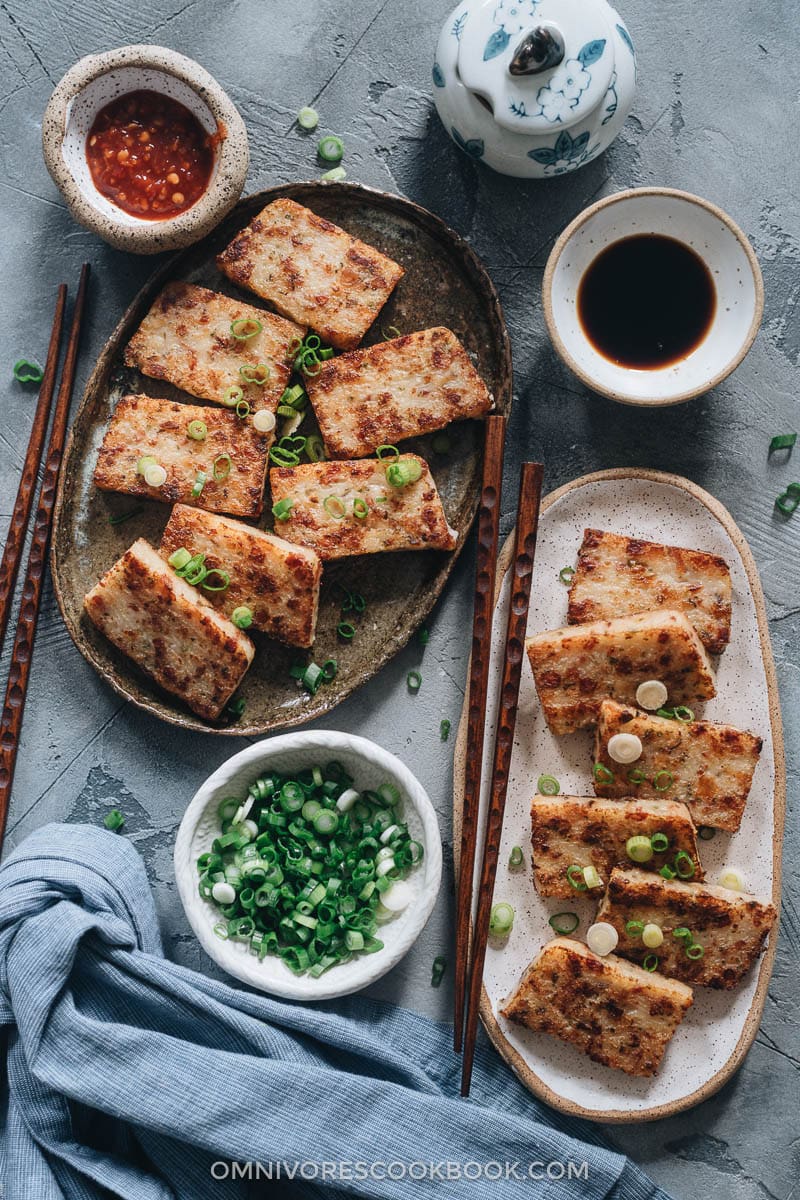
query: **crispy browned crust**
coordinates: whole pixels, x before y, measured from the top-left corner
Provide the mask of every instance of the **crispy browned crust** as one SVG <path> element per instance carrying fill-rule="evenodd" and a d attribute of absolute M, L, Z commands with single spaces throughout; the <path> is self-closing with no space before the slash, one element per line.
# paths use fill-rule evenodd
<path fill-rule="evenodd" d="M 430 549 L 454 549 L 458 536 L 448 525 L 436 487 L 426 463 L 415 455 L 401 455 L 400 462 L 415 459 L 423 468 L 420 479 L 404 487 L 392 487 L 386 482 L 385 464 L 373 459 L 342 462 L 323 462 L 270 470 L 273 503 L 292 500 L 290 518 L 280 522 L 280 535 L 289 541 L 311 547 L 325 560 L 386 551 Z M 330 496 L 341 498 L 346 514 L 338 520 L 326 510 L 323 503 Z M 354 502 L 357 498 L 367 503 L 368 513 L 363 520 L 354 515 Z"/>
<path fill-rule="evenodd" d="M 708 653 L 719 654 L 730 639 L 732 592 L 730 572 L 727 563 L 721 557 L 700 551 L 670 546 L 599 530 L 586 528 L 578 557 L 577 569 L 569 591 L 568 622 L 577 624 L 660 608 L 683 611 L 692 623 Z"/>
<path fill-rule="evenodd" d="M 323 564 L 314 551 L 288 543 L 273 535 L 231 519 L 182 505 L 175 505 L 162 537 L 160 552 L 166 558 L 181 547 L 193 554 L 205 553 L 205 567 L 225 570 L 231 578 L 226 591 L 209 593 L 208 600 L 228 617 L 240 606 L 248 607 L 253 615 L 253 627 L 289 645 L 308 647 L 314 642 Z"/>
<path fill-rule="evenodd" d="M 682 612 L 658 610 L 539 633 L 527 639 L 526 646 L 539 698 L 549 727 L 558 735 L 594 725 L 598 719 L 601 700 L 611 697 L 625 703 L 634 703 L 637 686 L 647 679 L 661 679 L 667 687 L 671 704 L 688 704 L 715 696 L 714 676 L 706 653 L 694 628 Z"/>
<path fill-rule="evenodd" d="M 492 398 L 460 342 L 449 329 L 438 327 L 406 335 L 326 361 L 318 375 L 307 380 L 307 387 L 330 458 L 357 458 L 373 454 L 379 445 L 398 441 L 439 429 L 454 421 L 482 416 L 491 408 Z"/>
<path fill-rule="evenodd" d="M 84 599 L 86 614 L 103 634 L 153 678 L 162 688 L 183 700 L 195 713 L 209 720 L 217 719 L 253 660 L 254 647 L 246 636 L 173 572 L 153 548 L 140 538 L 106 573 Z"/>
<path fill-rule="evenodd" d="M 404 273 L 403 268 L 376 249 L 354 238 L 336 225 L 286 197 L 269 203 L 217 258 L 218 267 L 234 281 L 270 301 L 279 312 L 296 321 L 311 326 L 324 339 L 339 349 L 355 349 Z"/>
<path fill-rule="evenodd" d="M 232 412 L 207 406 L 194 406 L 141 395 L 127 395 L 120 398 L 101 446 L 94 474 L 94 483 L 100 490 L 115 491 L 168 503 L 182 502 L 195 507 L 249 517 L 261 514 L 271 435 L 258 434 L 250 421 L 242 421 Z M 139 458 L 151 454 L 167 471 L 167 482 L 160 488 L 150 487 L 136 469 Z M 213 463 L 222 454 L 230 455 L 232 469 L 225 480 L 214 480 Z M 202 443 L 189 438 L 186 431 L 191 420 L 202 420 L 207 426 L 207 437 Z M 192 497 L 191 492 L 200 471 L 208 476 L 200 496 Z"/>
<path fill-rule="evenodd" d="M 605 886 L 614 867 L 631 865 L 625 846 L 629 837 L 662 833 L 669 838 L 668 851 L 654 855 L 644 868 L 657 871 L 681 850 L 690 855 L 695 866 L 696 878 L 704 878 L 697 852 L 694 825 L 686 805 L 664 800 L 598 800 L 567 795 L 549 796 L 535 795 L 531 805 L 533 868 L 535 886 L 541 895 L 574 898 L 575 892 L 567 877 L 567 870 L 571 865 L 594 866 Z M 598 899 L 604 889 L 597 888 Z"/>
<path fill-rule="evenodd" d="M 525 971 L 515 991 L 501 1011 L 503 1016 L 536 1031 L 548 1033 L 578 1048 L 597 1063 L 638 1076 L 651 1076 L 657 1071 L 668 1044 L 693 1000 L 691 988 L 640 969 L 613 955 L 600 958 L 581 942 L 561 937 L 549 942 Z"/>
<path fill-rule="evenodd" d="M 177 281 L 166 285 L 125 349 L 124 362 L 151 377 L 169 382 L 198 398 L 223 404 L 223 394 L 229 386 L 238 386 L 253 410 L 264 407 L 274 411 L 290 376 L 289 347 L 293 339 L 303 336 L 306 329 L 263 309 L 254 307 L 199 286 Z M 231 323 L 241 318 L 258 319 L 263 329 L 255 336 L 243 341 L 231 335 Z M 247 384 L 242 379 L 238 370 L 243 364 L 269 366 L 270 374 L 265 385 Z"/>
<path fill-rule="evenodd" d="M 657 875 L 632 868 L 613 871 L 596 919 L 613 924 L 619 935 L 618 954 L 640 963 L 649 953 L 656 953 L 659 972 L 697 986 L 707 986 L 717 989 L 731 989 L 739 984 L 762 952 L 766 938 L 776 919 L 776 909 L 770 902 L 737 892 L 705 884 L 663 879 Z M 664 942 L 656 951 L 649 951 L 640 938 L 627 934 L 626 923 L 633 920 L 659 924 L 664 934 Z M 673 938 L 674 928 L 689 928 L 694 941 L 704 947 L 704 957 L 694 960 L 686 956 L 684 940 Z"/>
<path fill-rule="evenodd" d="M 698 720 L 687 723 L 657 717 L 607 699 L 602 703 L 595 738 L 595 757 L 613 776 L 611 783 L 593 778 L 594 791 L 600 796 L 622 797 L 633 792 L 642 799 L 663 796 L 686 803 L 696 824 L 710 826 L 734 832 L 739 828 L 763 742 L 761 738 L 731 726 Z M 634 734 L 642 741 L 642 756 L 634 765 L 646 778 L 632 789 L 627 777 L 629 768 L 624 768 L 610 759 L 606 748 L 611 737 L 622 731 Z M 672 785 L 659 792 L 652 784 L 657 774 L 662 785 L 672 776 Z"/>

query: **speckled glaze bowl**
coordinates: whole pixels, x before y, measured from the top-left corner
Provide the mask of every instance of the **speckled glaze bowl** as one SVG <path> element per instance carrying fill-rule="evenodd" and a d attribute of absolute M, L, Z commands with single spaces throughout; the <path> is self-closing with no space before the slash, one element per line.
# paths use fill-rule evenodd
<path fill-rule="evenodd" d="M 74 219 L 118 249 L 141 254 L 153 254 L 190 245 L 208 234 L 235 205 L 244 187 L 250 160 L 245 124 L 226 92 L 204 68 L 194 61 L 162 46 L 132 45 L 83 58 L 62 78 L 50 97 L 42 121 L 43 154 L 48 171 L 64 197 Z M 207 190 L 191 208 L 164 220 L 146 220 L 127 213 L 103 196 L 93 184 L 85 152 L 86 139 L 97 112 L 118 96 L 135 90 L 150 90 L 165 94 L 188 108 L 206 131 L 220 135 L 211 176 Z"/>

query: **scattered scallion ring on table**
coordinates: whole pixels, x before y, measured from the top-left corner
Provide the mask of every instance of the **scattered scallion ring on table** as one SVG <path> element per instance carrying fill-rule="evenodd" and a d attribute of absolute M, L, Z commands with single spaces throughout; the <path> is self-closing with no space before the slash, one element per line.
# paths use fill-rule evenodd
<path fill-rule="evenodd" d="M 338 663 L 336 659 L 331 658 L 323 662 L 321 669 L 325 680 L 330 682 L 335 678 L 338 673 Z"/>
<path fill-rule="evenodd" d="M 441 955 L 437 955 L 432 964 L 431 981 L 431 986 L 436 989 L 440 986 L 446 971 L 447 959 Z"/>
<path fill-rule="evenodd" d="M 593 769 L 594 780 L 602 784 L 611 784 L 614 780 L 614 775 L 612 771 L 602 763 L 596 762 Z"/>
<path fill-rule="evenodd" d="M 208 431 L 206 423 L 200 420 L 193 420 L 188 423 L 187 430 L 187 435 L 191 440 L 202 441 L 206 439 Z"/>
<path fill-rule="evenodd" d="M 327 135 L 318 141 L 317 151 L 319 158 L 326 163 L 336 164 L 340 163 L 344 153 L 344 144 L 341 138 L 335 135 Z"/>
<path fill-rule="evenodd" d="M 566 585 L 571 584 L 576 572 L 574 567 L 570 566 L 564 566 L 559 572 L 559 578 L 562 583 Z"/>
<path fill-rule="evenodd" d="M 420 645 L 423 647 L 427 646 L 430 639 L 430 631 L 426 626 L 422 626 L 419 630 L 417 636 Z"/>
<path fill-rule="evenodd" d="M 797 440 L 797 433 L 790 433 L 792 434 L 777 435 L 772 438 L 770 444 L 768 454 L 772 454 L 776 451 L 786 449 L 791 450 L 794 446 Z"/>
<path fill-rule="evenodd" d="M 501 901 L 492 905 L 489 927 L 489 931 L 493 936 L 504 937 L 509 935 L 513 927 L 515 915 L 515 910 L 510 904 Z"/>
<path fill-rule="evenodd" d="M 232 719 L 239 719 L 243 714 L 246 707 L 246 703 L 244 699 L 240 697 L 231 701 L 226 705 L 225 713 Z"/>
<path fill-rule="evenodd" d="M 332 494 L 325 497 L 323 501 L 323 507 L 330 517 L 336 520 L 342 520 L 346 515 L 346 507 L 341 498 Z"/>
<path fill-rule="evenodd" d="M 12 370 L 13 375 L 16 381 L 20 383 L 33 383 L 37 384 L 41 382 L 44 376 L 43 368 L 36 361 L 28 360 L 23 358 L 14 363 Z"/>
<path fill-rule="evenodd" d="M 375 453 L 380 462 L 396 462 L 399 458 L 399 451 L 396 446 L 388 444 L 382 444 L 377 447 Z"/>
<path fill-rule="evenodd" d="M 268 364 L 261 363 L 257 364 L 242 364 L 239 369 L 240 376 L 245 383 L 260 386 L 265 386 L 271 376 L 271 370 Z"/>
<path fill-rule="evenodd" d="M 337 635 L 347 642 L 354 638 L 356 632 L 356 628 L 351 622 L 345 621 L 341 621 L 337 626 Z"/>
<path fill-rule="evenodd" d="M 800 484 L 796 483 L 790 483 L 785 491 L 775 499 L 775 506 L 784 516 L 791 516 L 796 510 L 800 504 Z"/>
<path fill-rule="evenodd" d="M 569 911 L 563 911 L 550 916 L 548 923 L 558 935 L 568 935 L 574 932 L 577 928 L 579 924 L 579 917 L 575 912 Z"/>
<path fill-rule="evenodd" d="M 522 848 L 516 844 L 510 852 L 508 866 L 512 869 L 517 869 L 524 865 L 524 858 Z"/>
<path fill-rule="evenodd" d="M 124 816 L 119 809 L 113 808 L 105 815 L 103 823 L 106 829 L 113 832 L 119 831 L 124 826 L 125 822 Z"/>
<path fill-rule="evenodd" d="M 414 458 L 393 462 L 388 465 L 385 473 L 387 481 L 392 487 L 401 488 L 419 480 L 422 474 L 422 467 L 419 461 Z"/>
<path fill-rule="evenodd" d="M 649 954 L 643 959 L 642 966 L 644 970 L 652 973 L 657 970 L 659 963 L 659 959 L 657 955 L 653 954 Z"/>
<path fill-rule="evenodd" d="M 580 865 L 572 864 L 567 868 L 566 877 L 569 884 L 573 889 L 580 892 L 588 890 L 587 884 L 584 875 L 583 869 Z"/>
<path fill-rule="evenodd" d="M 420 672 L 415 670 L 413 670 L 407 673 L 407 686 L 409 691 L 416 694 L 420 689 L 422 682 L 422 676 Z"/>
<path fill-rule="evenodd" d="M 215 481 L 224 481 L 229 476 L 232 465 L 230 454 L 224 453 L 217 456 L 213 463 L 213 477 Z"/>
<path fill-rule="evenodd" d="M 652 849 L 654 853 L 663 853 L 669 848 L 669 838 L 663 832 L 659 831 L 651 836 L 649 840 Z"/>
<path fill-rule="evenodd" d="M 556 778 L 551 775 L 545 774 L 539 777 L 537 781 L 537 790 L 540 795 L 553 796 L 560 794 L 560 783 Z"/>
<path fill-rule="evenodd" d="M 299 111 L 296 119 L 299 126 L 306 131 L 310 131 L 316 128 L 319 120 L 319 116 L 317 112 L 313 107 L 307 106 L 303 106 Z"/>
<path fill-rule="evenodd" d="M 448 740 L 450 734 L 451 726 L 450 720 L 445 718 L 440 721 L 440 740 L 444 742 Z"/>
<path fill-rule="evenodd" d="M 324 444 L 319 434 L 311 434 L 306 441 L 305 452 L 310 462 L 321 462 L 325 460 L 325 453 Z"/>
<path fill-rule="evenodd" d="M 243 399 L 244 395 L 243 389 L 238 385 L 230 385 L 223 390 L 222 399 L 223 404 L 228 407 L 234 408 L 239 401 Z"/>
<path fill-rule="evenodd" d="M 379 928 L 409 906 L 415 891 L 405 880 L 424 857 L 424 846 L 412 837 L 400 811 L 401 795 L 392 784 L 361 793 L 339 763 L 314 765 L 288 776 L 271 771 L 253 782 L 245 799 L 227 797 L 219 805 L 220 832 L 197 861 L 199 896 L 220 910 L 221 919 L 214 928 L 219 938 L 243 941 L 260 962 L 269 955 L 278 956 L 293 973 L 318 978 L 327 970 L 358 955 L 382 950 L 384 942 L 376 936 Z"/>
<path fill-rule="evenodd" d="M 340 165 L 337 165 L 320 176 L 320 179 L 324 181 L 332 181 L 336 182 L 343 181 L 346 177 L 346 169 Z"/>
<path fill-rule="evenodd" d="M 230 326 L 230 332 L 233 337 L 240 341 L 246 341 L 251 339 L 261 333 L 263 329 L 263 325 L 258 319 L 249 317 L 242 317 L 233 321 Z"/>
<path fill-rule="evenodd" d="M 240 629 L 245 630 L 251 626 L 253 622 L 253 614 L 251 609 L 247 606 L 242 605 L 235 608 L 231 614 L 231 621 Z"/>
<path fill-rule="evenodd" d="M 393 325 L 381 328 L 382 336 L 384 341 L 388 341 L 402 336 L 400 329 Z"/>
<path fill-rule="evenodd" d="M 674 777 L 669 771 L 661 770 L 654 775 L 652 782 L 653 787 L 658 791 L 664 792 L 670 789 L 674 783 Z"/>
<path fill-rule="evenodd" d="M 293 501 L 289 499 L 281 499 L 272 506 L 272 513 L 275 520 L 281 521 L 285 521 L 290 519 L 293 505 Z"/>

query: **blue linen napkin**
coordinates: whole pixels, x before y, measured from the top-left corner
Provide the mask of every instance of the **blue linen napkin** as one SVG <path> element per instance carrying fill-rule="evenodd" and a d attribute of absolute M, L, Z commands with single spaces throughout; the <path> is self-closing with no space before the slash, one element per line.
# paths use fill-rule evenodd
<path fill-rule="evenodd" d="M 280 1197 L 369 1197 L 373 1200 L 411 1200 L 426 1196 L 556 1200 L 669 1200 L 637 1167 L 602 1146 L 594 1127 L 558 1116 L 528 1094 L 488 1047 L 478 1048 L 470 1103 L 457 1098 L 459 1067 L 448 1026 L 358 997 L 335 1003 L 304 1008 L 224 985 L 165 960 L 144 865 L 126 838 L 89 826 L 52 824 L 31 835 L 0 868 L 0 1024 L 5 1027 L 6 1078 L 3 1082 L 2 1194 L 6 1200 L 238 1200 L 274 1187 Z"/>

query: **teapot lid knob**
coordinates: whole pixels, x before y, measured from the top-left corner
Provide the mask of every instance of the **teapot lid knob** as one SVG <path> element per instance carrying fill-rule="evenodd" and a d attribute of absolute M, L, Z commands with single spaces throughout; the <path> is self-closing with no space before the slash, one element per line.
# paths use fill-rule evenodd
<path fill-rule="evenodd" d="M 565 42 L 562 33 L 556 26 L 542 24 L 527 32 L 518 44 L 510 61 L 508 69 L 511 76 L 524 76 L 538 74 L 556 67 L 563 61 L 565 54 Z"/>

